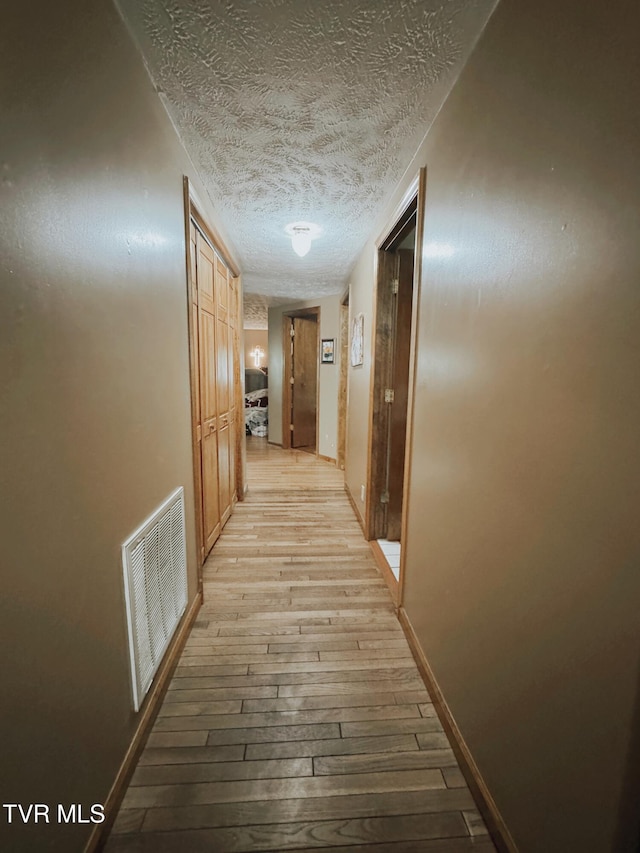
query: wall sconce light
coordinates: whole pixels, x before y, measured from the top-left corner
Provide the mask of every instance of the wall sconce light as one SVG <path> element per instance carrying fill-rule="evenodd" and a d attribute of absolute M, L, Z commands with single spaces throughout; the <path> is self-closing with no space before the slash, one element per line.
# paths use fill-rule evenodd
<path fill-rule="evenodd" d="M 265 357 L 265 352 L 263 348 L 257 345 L 249 354 L 253 357 L 255 367 L 260 369 L 261 365 L 261 359 Z"/>
<path fill-rule="evenodd" d="M 291 239 L 293 251 L 300 257 L 303 257 L 310 251 L 312 240 L 320 235 L 321 229 L 317 225 L 307 222 L 296 222 L 288 224 L 285 228 L 285 232 Z"/>

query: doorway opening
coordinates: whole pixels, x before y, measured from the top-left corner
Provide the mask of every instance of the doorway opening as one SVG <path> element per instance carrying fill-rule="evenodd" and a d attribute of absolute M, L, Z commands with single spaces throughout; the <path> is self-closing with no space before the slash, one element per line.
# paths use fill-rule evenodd
<path fill-rule="evenodd" d="M 245 435 L 254 439 L 253 444 L 266 443 L 268 434 L 269 412 L 268 371 L 268 334 L 267 329 L 256 329 L 244 328 L 244 415 Z"/>
<path fill-rule="evenodd" d="M 320 307 L 314 307 L 286 313 L 283 318 L 283 342 L 284 364 L 283 389 L 283 437 L 282 446 L 286 449 L 296 449 L 316 454 L 318 450 L 318 416 Z"/>
<path fill-rule="evenodd" d="M 337 452 L 336 464 L 339 469 L 345 470 L 346 458 L 348 395 L 348 367 L 349 359 L 348 355 L 349 341 L 349 288 L 341 299 L 340 310 L 339 341 L 340 364 L 339 369 L 338 404 L 338 419 Z"/>
<path fill-rule="evenodd" d="M 370 436 L 368 490 L 365 514 L 367 538 L 373 541 L 373 551 L 393 593 L 399 598 L 401 585 L 402 544 L 404 528 L 404 498 L 407 486 L 407 453 L 410 443 L 410 429 L 415 341 L 415 318 L 417 311 L 420 268 L 418 248 L 422 243 L 423 219 L 422 211 L 425 177 L 424 169 L 417 178 L 390 226 L 378 243 L 376 298 L 374 328 L 374 356 L 372 368 L 372 391 L 370 407 Z"/>

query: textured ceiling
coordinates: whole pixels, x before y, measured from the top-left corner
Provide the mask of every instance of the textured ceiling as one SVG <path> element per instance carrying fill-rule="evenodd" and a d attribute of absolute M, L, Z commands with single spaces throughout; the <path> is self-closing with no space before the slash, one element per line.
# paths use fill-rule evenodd
<path fill-rule="evenodd" d="M 291 301 L 291 297 L 285 298 L 248 293 L 245 292 L 243 296 L 243 325 L 245 329 L 258 330 L 268 330 L 268 308 L 273 305 L 284 304 Z"/>
<path fill-rule="evenodd" d="M 497 0 L 222 0 L 116 0 L 144 56 L 147 67 L 238 253 L 245 292 L 295 299 L 341 292 L 351 267 L 372 228 L 376 214 L 396 186 L 463 65 Z M 296 219 L 312 221 L 323 231 L 303 260 L 293 253 L 283 227 Z"/>

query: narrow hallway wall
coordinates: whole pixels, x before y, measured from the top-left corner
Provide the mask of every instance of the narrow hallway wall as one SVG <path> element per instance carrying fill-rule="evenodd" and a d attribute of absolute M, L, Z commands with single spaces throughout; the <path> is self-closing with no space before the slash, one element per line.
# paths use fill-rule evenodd
<path fill-rule="evenodd" d="M 640 419 L 640 68 L 636 34 L 640 27 L 640 8 L 635 3 L 519 3 L 503 0 L 380 222 L 381 228 L 419 166 L 427 164 L 427 205 L 417 349 L 413 449 L 406 548 L 405 610 L 452 712 L 521 853 L 632 853 L 638 842 L 637 705 L 640 641 L 638 626 L 640 530 L 637 519 L 640 472 L 637 438 Z M 353 494 L 366 470 L 366 436 L 351 429 L 368 390 L 366 365 L 360 376 L 352 368 L 347 479 Z M 373 244 L 369 244 L 352 276 L 352 311 L 365 311 L 370 336 Z"/>
<path fill-rule="evenodd" d="M 348 406 L 347 410 L 345 484 L 351 495 L 353 504 L 363 524 L 365 515 L 365 503 L 362 499 L 361 487 L 367 487 L 367 480 L 371 377 L 373 349 L 374 290 L 375 272 L 374 260 L 376 252 L 374 244 L 370 242 L 358 260 L 350 278 L 349 325 Z M 353 319 L 361 313 L 364 317 L 364 331 L 363 364 L 354 366 L 351 363 L 350 349 Z M 391 204 L 388 209 L 388 216 L 392 215 L 394 208 Z"/>
<path fill-rule="evenodd" d="M 194 599 L 196 581 L 188 368 L 183 177 L 187 173 L 204 199 L 204 193 L 113 4 L 99 0 L 63 0 L 59 3 L 13 4 L 3 14 L 2 87 L 3 138 L 0 219 L 1 242 L 0 337 L 2 523 L 2 719 L 4 725 L 2 803 L 48 803 L 53 810 L 51 823 L 8 824 L 4 810 L 0 824 L 1 848 L 17 853 L 45 850 L 71 853 L 82 850 L 91 826 L 57 823 L 56 805 L 82 804 L 85 818 L 91 804 L 103 803 L 134 732 L 120 550 L 121 544 L 177 486 L 185 486 L 190 602 Z"/>

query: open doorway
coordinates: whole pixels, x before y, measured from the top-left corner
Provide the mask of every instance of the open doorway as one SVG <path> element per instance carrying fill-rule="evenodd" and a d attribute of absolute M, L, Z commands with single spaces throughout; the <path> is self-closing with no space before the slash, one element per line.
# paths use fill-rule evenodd
<path fill-rule="evenodd" d="M 422 224 L 421 200 L 424 196 L 424 173 L 421 173 L 390 226 L 378 242 L 377 279 L 374 330 L 374 352 L 370 417 L 370 445 L 366 524 L 367 538 L 373 541 L 374 553 L 392 591 L 399 597 L 400 593 L 406 464 L 410 419 L 415 316 L 417 309 L 417 283 L 419 279 L 419 257 L 415 248 L 421 244 Z"/>
<path fill-rule="evenodd" d="M 252 444 L 267 443 L 269 416 L 268 367 L 268 334 L 266 329 L 244 328 L 244 362 L 245 368 L 244 399 L 244 421 L 246 437 L 253 439 Z"/>
<path fill-rule="evenodd" d="M 283 448 L 293 448 L 317 454 L 317 438 L 319 342 L 319 323 L 320 307 L 314 307 L 284 314 L 283 341 L 284 363 L 283 404 Z"/>
<path fill-rule="evenodd" d="M 348 369 L 349 357 L 348 353 L 349 343 L 349 289 L 347 289 L 341 300 L 340 309 L 339 342 L 340 363 L 339 370 L 338 403 L 338 419 L 337 452 L 336 466 L 340 469 L 345 471 L 346 457 L 348 394 Z"/>

